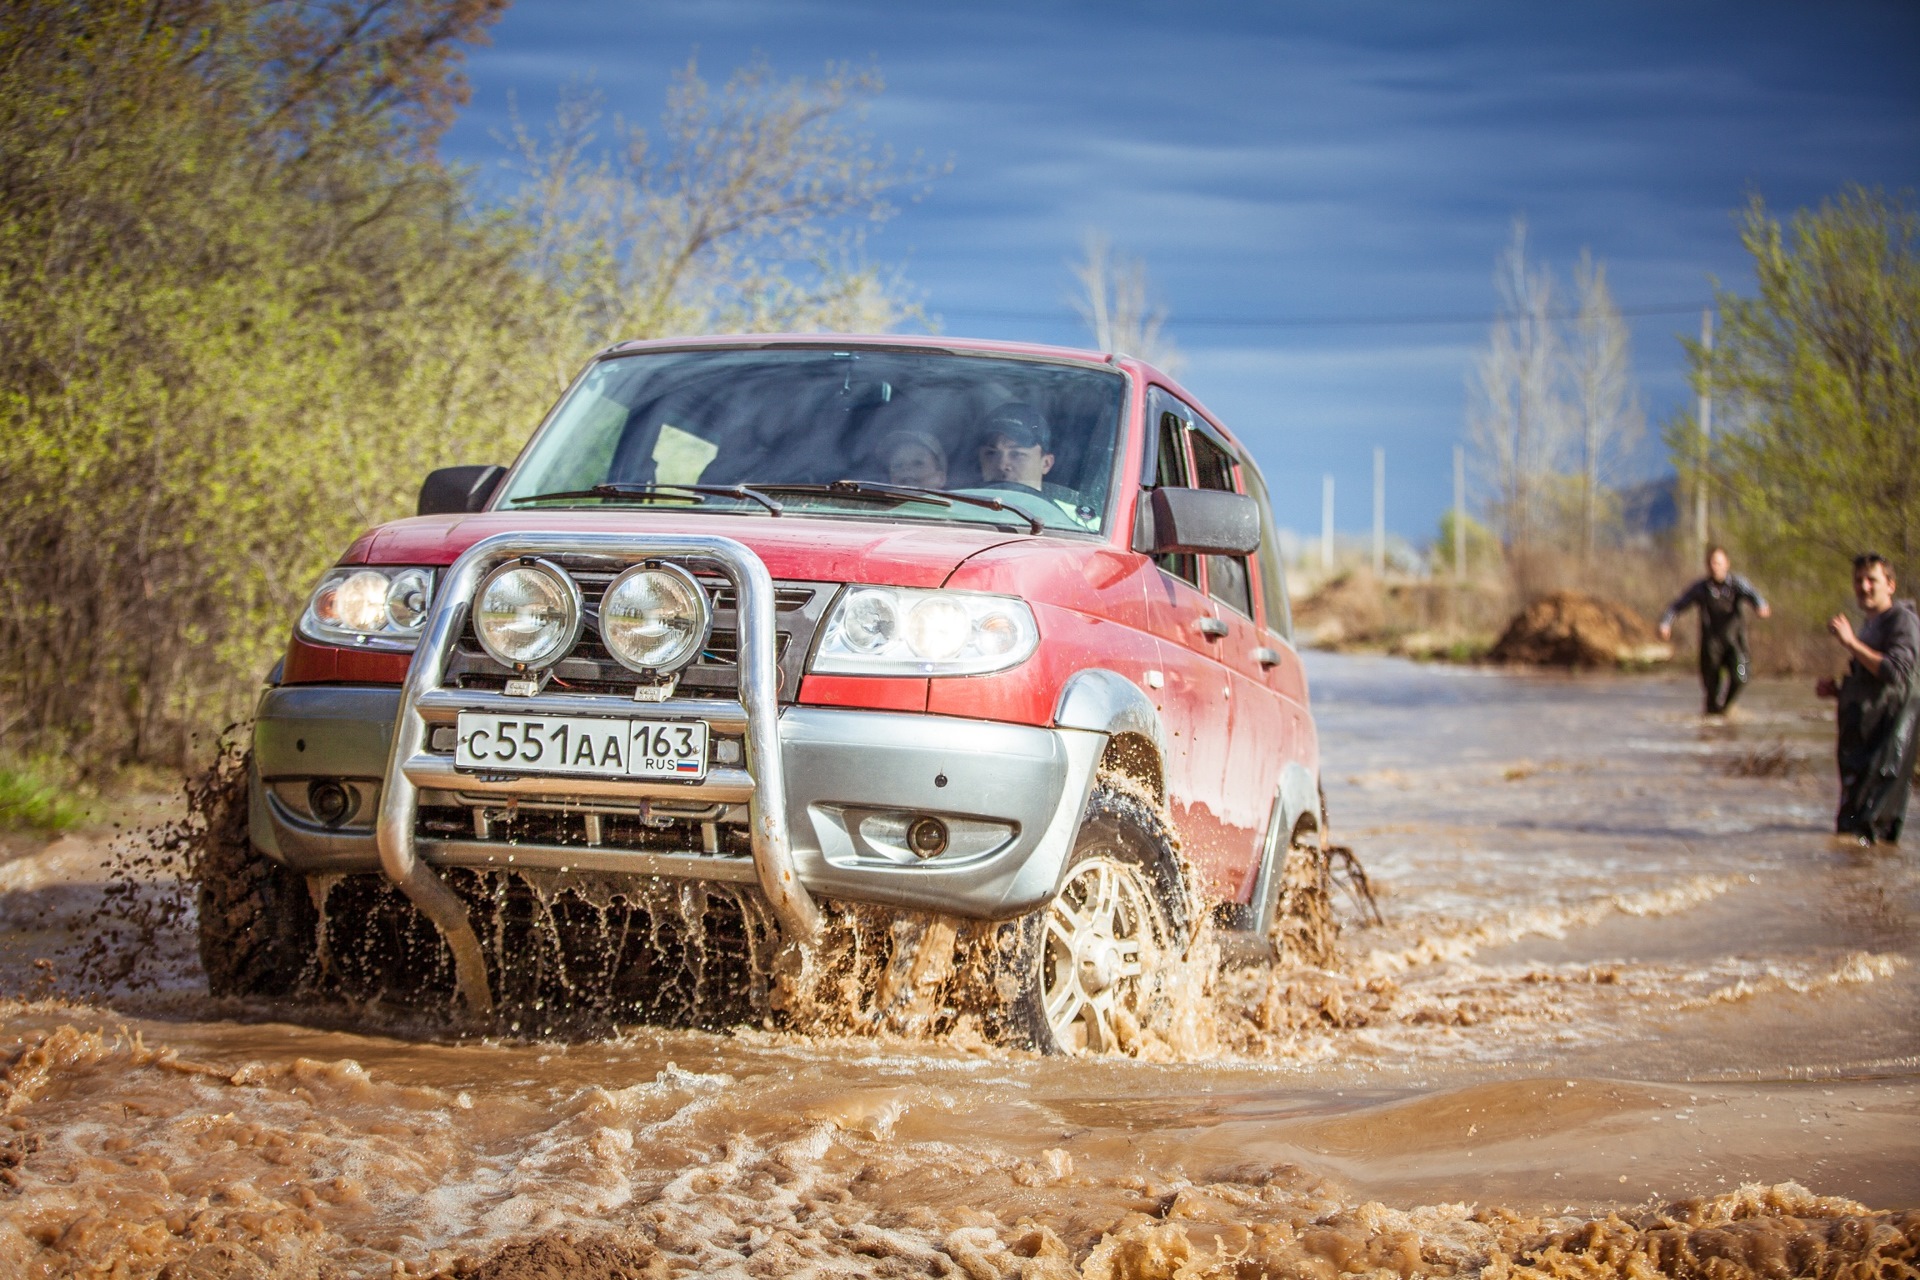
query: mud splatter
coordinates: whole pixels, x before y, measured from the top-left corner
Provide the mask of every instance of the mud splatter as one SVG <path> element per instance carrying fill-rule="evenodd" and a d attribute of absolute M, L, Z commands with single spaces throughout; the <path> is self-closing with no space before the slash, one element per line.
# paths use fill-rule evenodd
<path fill-rule="evenodd" d="M 1784 692 L 1750 689 L 1748 721 L 1693 740 L 1690 688 L 1388 668 L 1349 658 L 1315 670 L 1318 715 L 1341 770 L 1394 785 L 1328 785 L 1342 838 L 1362 852 L 1386 912 L 1376 924 L 1326 870 L 1307 866 L 1338 945 L 1217 963 L 1222 938 L 1204 921 L 1155 968 L 1164 1000 L 1119 1061 L 1043 1059 L 997 1045 L 965 989 L 975 925 L 848 910 L 815 972 L 814 1019 L 749 1017 L 718 1030 L 571 1022 L 595 974 L 572 969 L 522 1027 L 480 1036 L 407 1009 L 405 991 L 208 1000 L 187 911 L 126 906 L 190 891 L 191 850 L 128 870 L 118 897 L 99 842 L 69 839 L 0 867 L 0 985 L 25 997 L 0 1004 L 0 1274 L 167 1276 L 911 1276 L 1020 1277 L 1491 1276 L 1881 1277 L 1914 1274 L 1920 1159 L 1920 869 L 1898 856 L 1860 857 L 1825 845 L 1826 796 L 1817 777 L 1730 775 L 1727 754 L 1797 733 Z M 496 945 L 517 946 L 534 918 L 625 920 L 630 901 L 609 886 L 520 880 L 501 904 Z M 133 955 L 78 981 L 71 953 L 106 903 Z M 321 908 L 367 910 L 352 883 L 333 881 Z M 1501 772 L 1531 759 L 1558 765 L 1508 786 Z"/>

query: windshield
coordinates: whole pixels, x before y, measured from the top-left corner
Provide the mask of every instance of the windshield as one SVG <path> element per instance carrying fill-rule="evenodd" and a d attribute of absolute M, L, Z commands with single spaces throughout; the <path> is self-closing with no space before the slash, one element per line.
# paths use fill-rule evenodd
<path fill-rule="evenodd" d="M 707 350 L 637 354 L 600 360 L 584 375 L 535 442 L 496 506 L 507 508 L 655 504 L 768 513 L 770 497 L 780 510 L 900 519 L 959 521 L 1096 533 L 1104 530 L 1125 384 L 1117 370 L 1022 360 L 871 348 L 867 349 Z M 743 485 L 754 494 L 726 492 Z"/>

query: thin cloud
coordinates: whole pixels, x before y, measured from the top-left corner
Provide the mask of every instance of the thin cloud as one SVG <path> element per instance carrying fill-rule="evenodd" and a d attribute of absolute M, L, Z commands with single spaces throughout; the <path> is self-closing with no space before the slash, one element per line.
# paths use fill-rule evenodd
<path fill-rule="evenodd" d="M 1189 361 L 1188 385 L 1249 438 L 1289 503 L 1318 502 L 1283 477 L 1332 468 L 1351 493 L 1367 484 L 1371 442 L 1395 451 L 1395 529 L 1420 536 L 1449 501 L 1450 449 L 1461 433 L 1464 376 L 1483 333 L 1468 325 L 1416 341 L 1403 334 L 1181 329 L 1181 315 L 1471 314 L 1492 309 L 1491 266 L 1516 212 L 1529 215 L 1537 254 L 1565 275 L 1583 246 L 1604 259 L 1622 305 L 1704 296 L 1711 276 L 1737 288 L 1749 279 L 1731 215 L 1754 190 L 1785 211 L 1857 181 L 1894 188 L 1920 186 L 1920 79 L 1912 75 L 1920 8 L 1862 3 L 1816 6 L 1465 3 L 1412 8 L 1383 2 L 1312 6 L 979 3 L 922 7 L 869 0 L 543 0 L 514 7 L 469 62 L 475 105 L 447 139 L 454 159 L 491 164 L 510 87 L 528 119 L 540 121 L 562 83 L 592 71 L 611 108 L 640 123 L 657 117 L 668 76 L 695 49 L 713 76 L 764 52 L 781 74 L 815 74 L 829 59 L 877 64 L 890 86 L 868 123 L 896 151 L 954 160 L 954 169 L 874 239 L 875 258 L 907 261 L 930 314 L 1063 312 L 1060 318 L 948 322 L 948 331 L 1073 343 L 1087 340 L 1062 306 L 1069 260 L 1090 225 L 1145 261 Z M 1698 324 L 1677 316 L 1633 322 L 1639 376 L 1655 420 L 1688 404 L 1679 334 Z"/>

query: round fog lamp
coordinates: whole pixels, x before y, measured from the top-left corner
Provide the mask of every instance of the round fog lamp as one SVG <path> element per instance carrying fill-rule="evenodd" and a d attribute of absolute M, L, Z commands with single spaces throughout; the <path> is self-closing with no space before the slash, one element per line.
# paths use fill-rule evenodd
<path fill-rule="evenodd" d="M 337 826 L 351 816 L 355 806 L 354 794 L 340 783 L 332 780 L 316 780 L 308 786 L 308 805 L 315 818 L 327 826 Z"/>
<path fill-rule="evenodd" d="M 674 564 L 644 564 L 631 567 L 614 580 L 602 598 L 599 611 L 599 630 L 608 652 L 625 667 L 640 672 L 671 672 L 682 668 L 698 656 L 707 639 L 711 616 L 706 593 L 688 572 Z"/>
<path fill-rule="evenodd" d="M 542 669 L 555 663 L 569 651 L 578 638 L 583 616 L 577 587 L 562 571 L 545 563 L 517 561 L 498 567 L 483 581 L 475 599 L 472 616 L 476 636 L 487 653 L 503 665 L 518 669 Z"/>
<path fill-rule="evenodd" d="M 946 851 L 949 843 L 949 833 L 946 824 L 937 817 L 923 815 L 914 819 L 907 828 L 906 841 L 909 849 L 918 856 L 924 858 L 933 858 Z"/>

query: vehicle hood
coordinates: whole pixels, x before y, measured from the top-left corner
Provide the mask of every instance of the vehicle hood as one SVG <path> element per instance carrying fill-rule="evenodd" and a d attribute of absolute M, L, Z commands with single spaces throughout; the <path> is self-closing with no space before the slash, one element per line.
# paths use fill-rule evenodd
<path fill-rule="evenodd" d="M 609 511 L 492 512 L 410 518 L 381 526 L 360 537 L 340 562 L 445 566 L 484 537 L 507 532 L 616 532 L 722 536 L 738 540 L 759 555 L 775 579 L 849 582 L 916 587 L 939 587 L 960 563 L 983 550 L 1030 537 L 993 528 L 948 524 L 915 524 L 788 515 L 777 517 Z"/>

